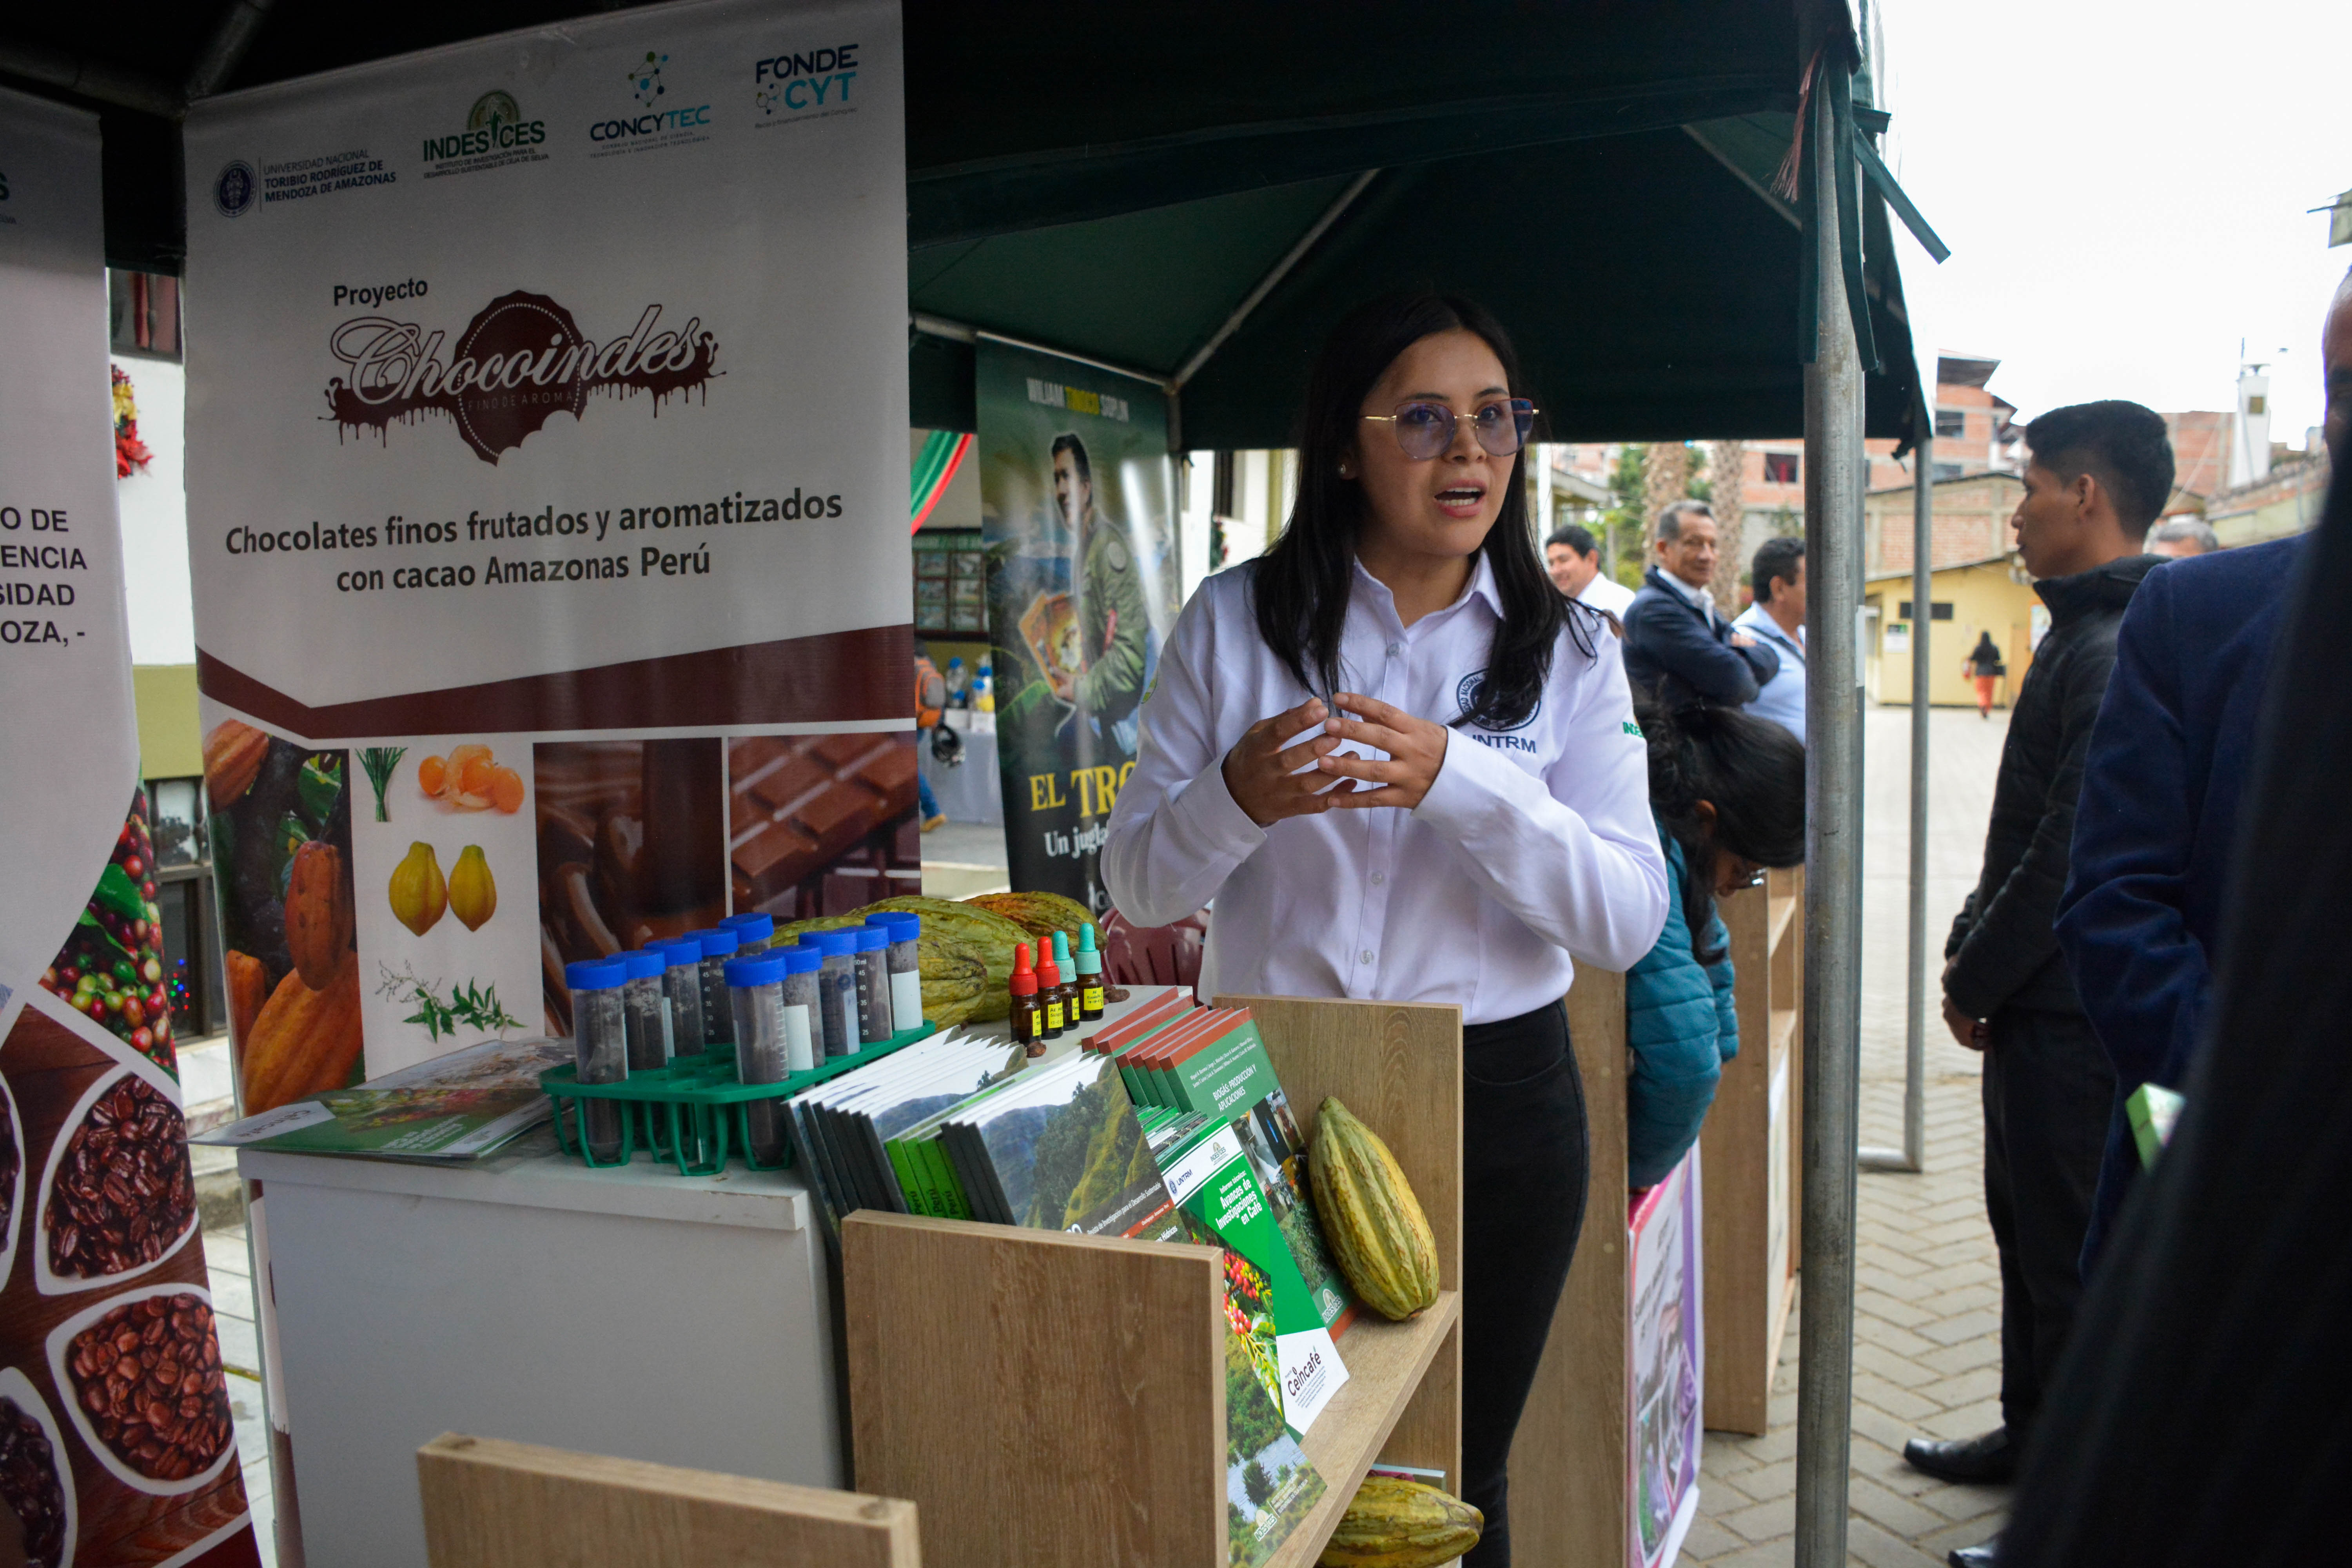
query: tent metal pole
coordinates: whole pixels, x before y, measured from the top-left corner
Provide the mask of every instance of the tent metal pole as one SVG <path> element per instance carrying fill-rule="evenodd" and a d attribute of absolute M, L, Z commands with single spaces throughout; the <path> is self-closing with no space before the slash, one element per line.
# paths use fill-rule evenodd
<path fill-rule="evenodd" d="M 1382 171 L 1377 168 L 1360 173 L 1229 314 L 1209 339 L 1185 361 L 1171 378 L 1171 390 L 1181 390 L 1304 257 Z"/>
<path fill-rule="evenodd" d="M 1912 689 L 1911 693 L 1906 1062 L 1903 1143 L 1901 1151 L 1864 1146 L 1858 1155 L 1862 1169 L 1917 1173 L 1924 1170 L 1924 1088 L 1927 1010 L 1929 1005 L 1927 865 L 1931 661 L 1929 656 L 1932 602 L 1933 438 L 1931 411 L 1927 431 L 1917 441 L 1915 457 L 1913 612 L 1910 618 Z"/>
<path fill-rule="evenodd" d="M 1148 384 L 1171 395 L 1176 389 L 1173 383 L 1158 374 L 1112 363 L 1051 345 L 919 311 L 909 313 L 908 323 L 912 331 L 945 340 L 974 344 L 984 340 L 1064 359 Z"/>
<path fill-rule="evenodd" d="M 1847 1559 L 1856 1179 L 1862 826 L 1858 610 L 1864 448 L 1862 444 L 1864 375 L 1847 300 L 1840 245 L 1837 182 L 1854 177 L 1824 85 L 1817 79 L 1808 105 L 1813 116 L 1805 153 L 1813 160 L 1811 237 L 1816 257 L 1817 352 L 1804 371 L 1806 521 L 1809 562 L 1807 879 L 1805 921 L 1801 1299 L 1794 1556 L 1796 1568 L 1844 1568 Z"/>

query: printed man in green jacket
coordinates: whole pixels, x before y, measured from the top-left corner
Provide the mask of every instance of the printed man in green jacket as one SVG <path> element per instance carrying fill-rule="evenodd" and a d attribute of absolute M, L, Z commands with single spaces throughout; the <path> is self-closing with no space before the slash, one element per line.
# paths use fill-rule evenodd
<path fill-rule="evenodd" d="M 1140 701 L 1146 661 L 1148 619 L 1144 595 L 1131 543 L 1123 526 L 1099 514 L 1095 505 L 1090 462 L 1081 437 L 1069 432 L 1056 437 L 1051 447 L 1055 500 L 1061 513 L 1076 531 L 1079 570 L 1075 586 L 1081 667 L 1077 674 L 1049 668 L 1045 681 L 1032 684 L 1013 704 L 1017 713 L 1025 713 L 1049 683 L 1053 695 L 1077 707 L 1081 719 L 1093 718 L 1107 739 L 1115 726 L 1133 713 Z"/>

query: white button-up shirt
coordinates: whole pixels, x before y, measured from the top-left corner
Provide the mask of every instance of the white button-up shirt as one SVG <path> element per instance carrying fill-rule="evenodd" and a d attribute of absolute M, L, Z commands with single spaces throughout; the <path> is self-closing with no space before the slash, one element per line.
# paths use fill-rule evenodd
<path fill-rule="evenodd" d="M 1559 999 L 1569 988 L 1576 959 L 1622 972 L 1653 946 L 1665 921 L 1668 874 L 1649 809 L 1645 747 L 1634 721 L 1618 641 L 1605 627 L 1591 627 L 1591 657 L 1563 629 L 1538 710 L 1510 731 L 1454 728 L 1437 780 L 1417 808 L 1340 808 L 1259 828 L 1235 803 L 1222 776 L 1223 759 L 1252 723 L 1305 702 L 1308 694 L 1259 638 L 1247 593 L 1255 566 L 1244 565 L 1205 581 L 1180 616 L 1143 707 L 1140 753 L 1112 812 L 1101 865 L 1115 907 L 1138 925 L 1169 924 L 1214 900 L 1200 990 L 1459 1005 L 1467 1024 L 1508 1019 Z M 1467 589 L 1453 605 L 1404 627 L 1388 589 L 1358 565 L 1342 639 L 1342 689 L 1356 690 L 1440 724 L 1457 719 L 1476 689 L 1503 605 L 1483 553 Z"/>
<path fill-rule="evenodd" d="M 1780 723 L 1802 742 L 1806 734 L 1806 657 L 1802 626 L 1793 637 L 1759 605 L 1752 605 L 1733 622 L 1734 630 L 1746 632 L 1776 649 L 1780 659 L 1780 672 L 1760 687 L 1758 699 L 1747 706 L 1752 714 Z"/>

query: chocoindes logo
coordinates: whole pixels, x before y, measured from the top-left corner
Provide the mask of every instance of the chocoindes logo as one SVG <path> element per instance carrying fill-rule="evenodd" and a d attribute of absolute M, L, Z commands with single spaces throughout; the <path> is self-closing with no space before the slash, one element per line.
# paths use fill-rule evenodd
<path fill-rule="evenodd" d="M 325 389 L 331 417 L 342 430 L 372 428 L 385 440 L 392 422 L 414 423 L 428 415 L 446 416 L 476 455 L 493 464 L 559 413 L 581 417 L 593 392 L 621 398 L 650 394 L 656 411 L 667 397 L 706 388 L 715 371 L 716 339 L 692 316 L 680 330 L 661 329 L 662 305 L 647 305 L 631 331 L 600 343 L 583 333 L 569 310 L 545 296 L 518 290 L 495 300 L 475 316 L 444 357 L 445 332 L 381 316 L 354 317 L 330 333 L 330 352 L 347 370 Z"/>

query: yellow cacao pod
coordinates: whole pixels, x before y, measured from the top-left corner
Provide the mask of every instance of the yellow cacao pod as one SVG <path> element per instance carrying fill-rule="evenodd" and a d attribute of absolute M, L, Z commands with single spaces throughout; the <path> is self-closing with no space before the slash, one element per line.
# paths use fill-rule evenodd
<path fill-rule="evenodd" d="M 1050 942 L 1054 931 L 1068 932 L 1075 949 L 1081 927 L 1095 922 L 1095 916 L 1082 905 L 1064 896 L 1046 892 L 1008 892 L 976 896 L 962 902 L 1012 921 L 1032 935 Z"/>
<path fill-rule="evenodd" d="M 1360 1299 L 1393 1321 L 1411 1318 L 1434 1303 L 1440 1291 L 1435 1241 L 1423 1209 L 1385 1142 L 1351 1114 L 1336 1098 L 1326 1098 L 1319 1109 L 1309 1165 L 1317 1214 L 1336 1259 Z"/>
<path fill-rule="evenodd" d="M 1363 1481 L 1318 1560 L 1319 1568 L 1430 1568 L 1457 1560 L 1476 1545 L 1484 1530 L 1481 1510 L 1432 1487 L 1394 1478 L 1373 1476 Z"/>
<path fill-rule="evenodd" d="M 478 931 L 496 913 L 497 891 L 494 879 L 480 847 L 470 844 L 464 847 L 447 879 L 447 907 L 470 931 Z"/>
<path fill-rule="evenodd" d="M 300 843 L 289 862 L 288 888 L 282 909 L 289 954 L 305 984 L 317 991 L 326 988 L 353 941 L 353 912 L 341 855 L 333 845 L 315 840 Z"/>
<path fill-rule="evenodd" d="M 418 840 L 394 869 L 389 884 L 389 902 L 395 918 L 420 937 L 439 921 L 447 906 L 447 889 L 432 846 Z"/>

